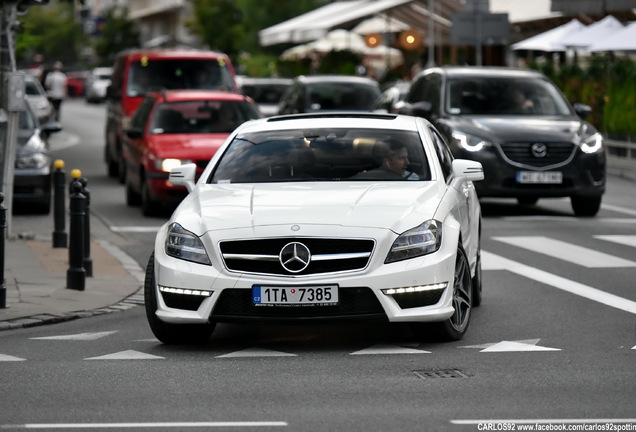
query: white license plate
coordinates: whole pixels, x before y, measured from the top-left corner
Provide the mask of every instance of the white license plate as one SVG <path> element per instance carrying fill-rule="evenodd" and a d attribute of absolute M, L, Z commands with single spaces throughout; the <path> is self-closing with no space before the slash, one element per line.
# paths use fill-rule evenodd
<path fill-rule="evenodd" d="M 546 172 L 522 171 L 516 173 L 516 177 L 517 183 L 528 184 L 561 184 L 563 180 L 561 172 L 554 171 Z"/>
<path fill-rule="evenodd" d="M 256 306 L 263 305 L 293 305 L 316 306 L 332 306 L 338 303 L 338 285 L 324 285 L 322 286 L 288 287 L 276 286 L 253 286 L 252 291 L 252 296 L 253 302 Z"/>

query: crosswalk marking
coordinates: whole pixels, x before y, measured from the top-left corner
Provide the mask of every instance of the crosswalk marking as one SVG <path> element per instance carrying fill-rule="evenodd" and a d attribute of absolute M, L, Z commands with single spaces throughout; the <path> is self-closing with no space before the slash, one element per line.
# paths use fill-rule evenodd
<path fill-rule="evenodd" d="M 482 270 L 506 270 L 571 293 L 630 313 L 636 314 L 636 302 L 620 297 L 586 285 L 572 281 L 567 279 L 541 270 L 482 250 Z"/>
<path fill-rule="evenodd" d="M 632 247 L 636 247 L 636 235 L 596 235 L 592 237 L 599 239 L 611 242 L 628 246 Z"/>
<path fill-rule="evenodd" d="M 542 236 L 512 236 L 508 237 L 494 237 L 492 239 L 543 254 L 590 268 L 605 268 L 636 267 L 636 262 L 631 261 L 579 246 Z"/>

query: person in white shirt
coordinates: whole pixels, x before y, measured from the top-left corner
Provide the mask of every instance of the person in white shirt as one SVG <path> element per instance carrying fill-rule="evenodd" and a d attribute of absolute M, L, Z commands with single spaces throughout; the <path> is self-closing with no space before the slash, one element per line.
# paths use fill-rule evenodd
<path fill-rule="evenodd" d="M 53 71 L 49 72 L 46 76 L 45 81 L 45 86 L 47 90 L 47 94 L 53 106 L 55 115 L 54 114 L 55 121 L 59 122 L 61 117 L 60 114 L 62 101 L 64 100 L 67 94 L 67 77 L 62 71 L 62 63 L 58 61 L 54 65 Z"/>

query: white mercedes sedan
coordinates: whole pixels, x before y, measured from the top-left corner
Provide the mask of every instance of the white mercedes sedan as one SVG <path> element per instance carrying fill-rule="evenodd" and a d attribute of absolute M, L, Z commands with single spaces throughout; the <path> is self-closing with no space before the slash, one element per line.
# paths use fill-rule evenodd
<path fill-rule="evenodd" d="M 389 114 L 355 113 L 316 113 L 273 117 L 249 121 L 234 131 L 213 157 L 199 178 L 195 179 L 196 165 L 186 163 L 172 170 L 169 181 L 190 191 L 158 233 L 148 264 L 144 289 L 147 317 L 154 335 L 165 344 L 204 343 L 211 335 L 217 323 L 265 321 L 291 323 L 327 320 L 376 320 L 407 323 L 419 339 L 460 340 L 468 329 L 472 308 L 481 303 L 481 272 L 480 249 L 481 211 L 473 182 L 484 178 L 480 162 L 454 159 L 445 141 L 431 124 L 422 118 Z"/>

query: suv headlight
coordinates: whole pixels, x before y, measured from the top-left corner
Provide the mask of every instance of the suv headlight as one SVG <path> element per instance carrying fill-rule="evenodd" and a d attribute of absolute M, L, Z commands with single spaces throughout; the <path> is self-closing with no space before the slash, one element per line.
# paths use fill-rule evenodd
<path fill-rule="evenodd" d="M 474 135 L 468 134 L 458 131 L 453 131 L 452 136 L 458 146 L 465 150 L 472 152 L 480 151 L 485 147 L 489 145 L 489 142 L 479 137 Z"/>
<path fill-rule="evenodd" d="M 602 143 L 602 135 L 599 133 L 595 133 L 584 140 L 581 145 L 581 149 L 583 152 L 588 154 L 595 153 L 601 150 L 603 146 Z"/>
<path fill-rule="evenodd" d="M 418 226 L 403 233 L 395 240 L 387 257 L 384 263 L 389 263 L 421 256 L 435 252 L 440 248 L 442 237 L 442 223 L 436 220 L 429 220 Z"/>
<path fill-rule="evenodd" d="M 212 265 L 201 239 L 191 232 L 185 229 L 179 223 L 173 223 L 169 226 L 165 246 L 165 250 L 166 254 L 175 258 L 206 265 Z"/>

